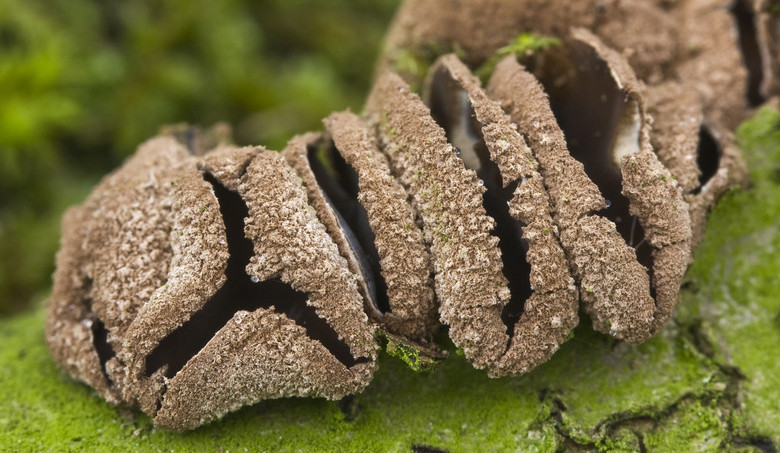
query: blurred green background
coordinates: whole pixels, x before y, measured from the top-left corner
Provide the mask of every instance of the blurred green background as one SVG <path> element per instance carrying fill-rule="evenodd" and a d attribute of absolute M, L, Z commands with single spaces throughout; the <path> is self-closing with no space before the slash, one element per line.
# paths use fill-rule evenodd
<path fill-rule="evenodd" d="M 67 205 L 80 202 L 100 177 L 120 164 L 141 142 L 154 135 L 163 124 L 185 122 L 206 126 L 219 121 L 230 122 L 237 144 L 260 144 L 279 150 L 294 134 L 322 128 L 319 121 L 331 111 L 349 108 L 359 111 L 368 88 L 381 39 L 400 0 L 255 0 L 0 0 L 0 316 L 6 316 L 44 298 L 49 291 L 54 257 L 59 242 L 59 219 Z"/>

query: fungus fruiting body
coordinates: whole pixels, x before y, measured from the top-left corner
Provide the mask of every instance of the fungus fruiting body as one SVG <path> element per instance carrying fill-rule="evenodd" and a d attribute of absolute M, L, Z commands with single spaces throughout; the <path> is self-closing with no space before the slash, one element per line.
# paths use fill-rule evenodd
<path fill-rule="evenodd" d="M 166 429 L 192 429 L 249 403 L 287 396 L 317 396 L 336 399 L 362 390 L 372 379 L 380 342 L 419 369 L 445 356 L 432 339 L 444 329 L 469 362 L 494 377 L 525 373 L 552 357 L 585 312 L 597 330 L 629 342 L 640 343 L 658 332 L 672 315 L 684 273 L 715 202 L 729 188 L 745 180 L 746 171 L 729 132 L 756 101 L 777 94 L 777 11 L 765 2 L 707 0 L 661 1 L 582 1 L 420 0 L 403 3 L 392 27 L 364 113 L 336 112 L 324 120 L 325 132 L 297 135 L 280 154 L 258 147 L 235 148 L 190 128 L 173 128 L 142 145 L 132 158 L 101 182 L 85 202 L 65 214 L 52 296 L 48 303 L 47 342 L 56 361 L 74 377 L 94 387 L 108 402 L 138 407 Z M 554 36 L 514 54 L 511 39 L 533 34 Z M 401 62 L 411 54 L 424 61 L 421 72 L 404 71 Z"/>

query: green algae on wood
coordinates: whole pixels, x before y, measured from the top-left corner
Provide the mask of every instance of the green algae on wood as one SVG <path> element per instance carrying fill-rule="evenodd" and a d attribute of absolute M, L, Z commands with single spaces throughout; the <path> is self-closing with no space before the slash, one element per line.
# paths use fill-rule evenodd
<path fill-rule="evenodd" d="M 727 433 L 724 410 L 712 402 L 686 401 L 681 403 L 679 410 L 663 421 L 656 432 L 647 433 L 643 438 L 645 446 L 649 451 L 687 451 L 716 452 L 721 451 L 727 437 Z"/>
<path fill-rule="evenodd" d="M 713 211 L 707 231 L 688 275 L 693 287 L 678 317 L 683 322 L 701 318 L 702 328 L 712 345 L 714 359 L 725 366 L 736 367 L 744 377 L 740 383 L 740 396 L 743 406 L 742 413 L 735 418 L 735 423 L 742 426 L 744 438 L 769 438 L 776 447 L 780 442 L 780 366 L 774 353 L 780 346 L 780 326 L 776 321 L 780 308 L 780 296 L 776 282 L 780 269 L 780 184 L 777 171 L 780 160 L 780 112 L 767 107 L 738 129 L 738 140 L 745 153 L 751 172 L 752 186 L 747 190 L 731 190 Z"/>
<path fill-rule="evenodd" d="M 86 387 L 62 375 L 50 360 L 42 340 L 42 310 L 0 323 L 0 405 L 5 415 L 0 418 L 0 445 L 12 445 L 19 450 L 70 450 L 111 451 L 117 448 L 154 451 L 183 450 L 197 447 L 202 450 L 237 450 L 248 444 L 271 451 L 365 451 L 370 448 L 385 451 L 410 451 L 413 445 L 425 444 L 455 452 L 486 448 L 490 450 L 552 451 L 567 444 L 562 433 L 583 446 L 605 441 L 612 425 L 635 414 L 656 414 L 686 394 L 701 394 L 712 371 L 691 347 L 674 332 L 658 337 L 643 345 L 614 348 L 614 340 L 594 333 L 586 326 L 580 326 L 575 340 L 566 344 L 552 360 L 523 377 L 491 379 L 454 354 L 431 373 L 416 373 L 400 361 L 381 356 L 379 372 L 365 393 L 353 397 L 348 417 L 338 409 L 342 403 L 303 398 L 292 398 L 263 402 L 196 430 L 179 434 L 154 429 L 150 419 L 142 414 L 112 408 Z"/>

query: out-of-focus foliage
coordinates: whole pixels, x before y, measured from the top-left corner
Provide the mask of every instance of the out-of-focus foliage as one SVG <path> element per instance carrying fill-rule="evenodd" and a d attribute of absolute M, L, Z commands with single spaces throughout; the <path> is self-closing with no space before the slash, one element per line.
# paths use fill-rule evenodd
<path fill-rule="evenodd" d="M 335 109 L 361 110 L 383 34 L 398 1 L 232 0 L 0 0 L 0 314 L 15 311 L 48 290 L 59 233 L 59 218 L 66 205 L 80 201 L 94 183 L 164 124 L 182 122 L 207 125 L 221 120 L 231 123 L 238 144 L 262 144 L 278 150 L 293 134 L 320 127 L 320 119 Z"/>

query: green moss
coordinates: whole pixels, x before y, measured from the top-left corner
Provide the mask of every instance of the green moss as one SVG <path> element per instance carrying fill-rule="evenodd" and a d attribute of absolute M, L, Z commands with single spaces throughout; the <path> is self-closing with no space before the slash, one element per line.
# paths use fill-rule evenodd
<path fill-rule="evenodd" d="M 563 406 L 560 415 L 562 428 L 581 444 L 594 443 L 608 436 L 608 426 L 621 420 L 639 417 L 656 417 L 684 395 L 703 394 L 708 390 L 708 381 L 717 370 L 714 364 L 695 350 L 689 342 L 682 338 L 673 326 L 668 326 L 657 336 L 640 346 L 617 342 L 607 336 L 593 332 L 583 321 L 575 330 L 575 336 L 559 350 L 551 361 L 541 366 L 532 373 L 539 382 L 545 382 L 546 388 L 554 390 L 545 395 L 545 401 Z"/>
<path fill-rule="evenodd" d="M 330 153 L 330 149 L 331 145 L 329 141 L 323 140 L 316 144 L 315 152 L 313 158 L 317 160 L 323 167 L 330 176 L 336 178 L 338 177 L 338 173 L 334 165 L 332 157 Z"/>
<path fill-rule="evenodd" d="M 644 444 L 648 451 L 674 451 L 721 452 L 726 444 L 728 433 L 723 409 L 713 402 L 706 403 L 686 400 L 668 417 L 664 418 L 658 426 L 650 432 L 644 435 Z"/>
<path fill-rule="evenodd" d="M 448 352 L 441 349 L 434 343 L 450 341 L 445 337 L 438 338 L 433 344 L 426 345 L 411 341 L 401 336 L 392 334 L 380 329 L 375 336 L 382 346 L 384 351 L 391 357 L 399 359 L 415 372 L 427 372 L 431 371 L 439 365 L 448 356 Z"/>
<path fill-rule="evenodd" d="M 247 444 L 271 451 L 409 451 L 413 445 L 424 444 L 453 451 L 551 451 L 565 444 L 561 431 L 578 443 L 594 445 L 612 437 L 607 427 L 638 414 L 657 414 L 686 394 L 703 394 L 714 369 L 673 329 L 641 346 L 620 344 L 583 326 L 577 327 L 577 337 L 565 344 L 552 360 L 527 375 L 515 378 L 490 379 L 456 354 L 429 373 L 416 373 L 403 362 L 382 354 L 378 374 L 365 392 L 355 396 L 346 416 L 338 404 L 318 399 L 292 398 L 263 402 L 189 433 L 177 434 L 154 430 L 148 418 L 135 412 L 114 409 L 96 396 L 92 390 L 65 377 L 52 362 L 43 344 L 43 314 L 41 309 L 0 324 L 0 436 L 0 445 L 13 445 L 20 450 L 71 450 L 114 451 L 120 449 L 159 451 L 197 449 L 236 450 Z M 402 355 L 414 365 L 416 354 L 401 346 Z"/>
<path fill-rule="evenodd" d="M 405 80 L 410 81 L 410 87 L 412 91 L 419 92 L 422 82 L 425 78 L 430 66 L 434 61 L 428 53 L 414 50 L 407 48 L 397 50 L 392 56 L 392 61 L 394 62 L 393 71 L 404 77 Z M 393 136 L 392 132 L 390 135 Z"/>
<path fill-rule="evenodd" d="M 188 433 L 171 433 L 154 429 L 147 417 L 136 412 L 116 409 L 107 404 L 86 386 L 72 381 L 60 372 L 52 361 L 43 343 L 43 310 L 39 310 L 0 323 L 0 444 L 16 451 L 195 451 L 241 451 L 248 446 L 259 451 L 410 451 L 413 445 L 422 444 L 464 452 L 484 448 L 495 451 L 519 448 L 523 451 L 550 451 L 560 442 L 551 425 L 540 423 L 539 402 L 534 391 L 518 389 L 519 380 L 491 380 L 460 358 L 448 361 L 431 373 L 416 373 L 399 361 L 384 355 L 380 356 L 380 370 L 367 390 L 355 397 L 347 416 L 338 408 L 344 404 L 313 398 L 289 398 L 264 402 L 230 415 L 222 420 Z"/>
<path fill-rule="evenodd" d="M 385 351 L 392 357 L 398 358 L 413 370 L 417 372 L 424 371 L 431 371 L 439 362 L 424 354 L 421 350 L 410 344 L 401 341 L 397 338 L 392 338 L 388 336 L 386 337 Z"/>
<path fill-rule="evenodd" d="M 780 443 L 780 364 L 775 357 L 780 345 L 780 328 L 775 320 L 780 312 L 780 291 L 776 281 L 780 271 L 780 182 L 777 170 L 780 166 L 780 113 L 771 109 L 762 109 L 757 115 L 738 130 L 738 137 L 751 171 L 752 187 L 747 190 L 733 190 L 724 197 L 712 214 L 704 240 L 696 254 L 695 261 L 687 275 L 693 286 L 685 295 L 685 303 L 678 318 L 686 323 L 700 320 L 702 331 L 715 359 L 726 366 L 737 367 L 745 377 L 740 395 L 745 407 L 735 423 L 743 428 L 745 437 L 768 436 L 776 445 Z"/>
<path fill-rule="evenodd" d="M 618 452 L 636 452 L 641 451 L 640 440 L 636 433 L 630 429 L 619 429 L 610 437 L 605 439 L 597 444 L 598 450 L 601 452 L 607 452 L 611 453 Z"/>
<path fill-rule="evenodd" d="M 498 49 L 493 56 L 474 72 L 484 83 L 489 79 L 498 63 L 505 57 L 509 55 L 515 55 L 519 58 L 526 58 L 536 53 L 561 44 L 560 39 L 554 37 L 539 35 L 532 33 L 522 33 L 505 46 Z"/>

